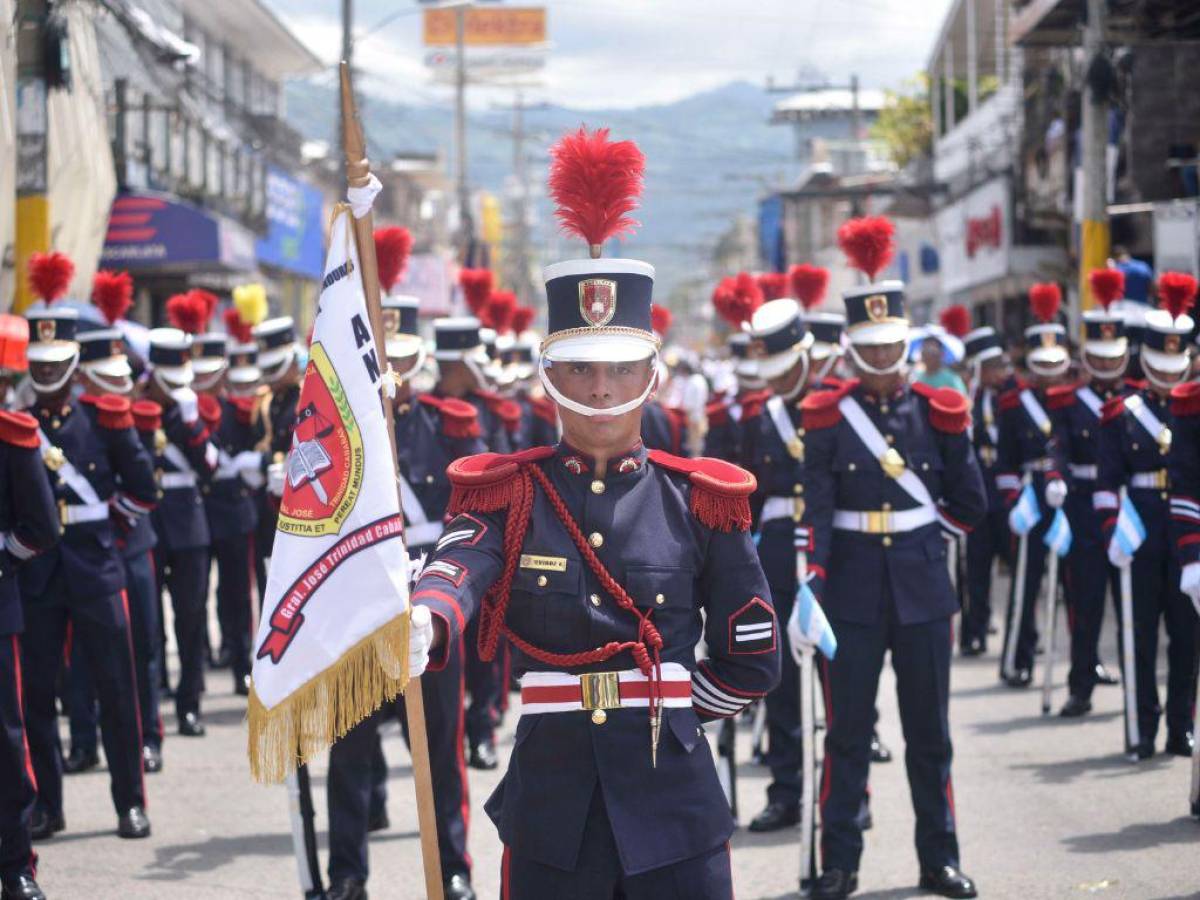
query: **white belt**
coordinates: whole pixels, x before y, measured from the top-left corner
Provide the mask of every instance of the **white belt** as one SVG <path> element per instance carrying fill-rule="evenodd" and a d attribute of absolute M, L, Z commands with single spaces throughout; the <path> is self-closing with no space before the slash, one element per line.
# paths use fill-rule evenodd
<path fill-rule="evenodd" d="M 409 549 L 435 543 L 443 532 L 445 526 L 439 521 L 435 521 L 405 526 L 405 537 Z"/>
<path fill-rule="evenodd" d="M 911 531 L 937 521 L 936 512 L 933 507 L 924 506 L 900 511 L 859 511 L 835 510 L 833 516 L 833 527 L 837 529 L 872 534 L 886 534 Z"/>
<path fill-rule="evenodd" d="M 195 487 L 196 483 L 196 475 L 192 472 L 163 472 L 160 478 L 160 486 L 164 489 L 175 489 Z"/>
<path fill-rule="evenodd" d="M 1166 489 L 1168 485 L 1167 470 L 1163 469 L 1133 473 L 1129 480 L 1129 486 L 1133 488 L 1150 489 Z"/>
<path fill-rule="evenodd" d="M 1098 464 L 1070 464 L 1070 472 L 1075 479 L 1089 481 L 1094 481 L 1098 476 Z"/>
<path fill-rule="evenodd" d="M 521 677 L 522 715 L 634 707 L 648 708 L 651 687 L 650 680 L 637 669 L 612 672 L 574 674 L 563 672 L 529 672 Z M 693 706 L 690 672 L 679 663 L 665 663 L 661 665 L 662 706 L 685 708 Z"/>
<path fill-rule="evenodd" d="M 63 504 L 59 505 L 61 523 L 65 526 L 69 525 L 100 521 L 107 519 L 110 514 L 110 506 L 104 502 L 93 503 L 69 505 Z"/>
<path fill-rule="evenodd" d="M 786 519 L 790 520 L 794 519 L 795 498 L 786 496 L 771 496 L 765 501 L 761 515 L 761 522 L 764 523 L 779 519 Z"/>
<path fill-rule="evenodd" d="M 1050 472 L 1056 467 L 1053 459 L 1049 457 L 1044 457 L 1021 464 L 1021 470 L 1027 472 Z"/>

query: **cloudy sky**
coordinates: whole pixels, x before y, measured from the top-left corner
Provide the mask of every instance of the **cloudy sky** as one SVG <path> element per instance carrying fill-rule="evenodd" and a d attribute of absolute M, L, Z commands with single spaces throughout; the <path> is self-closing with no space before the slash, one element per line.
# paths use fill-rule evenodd
<path fill-rule="evenodd" d="M 865 87 L 896 87 L 924 66 L 951 0 L 546 0 L 551 48 L 534 97 L 558 104 L 587 108 L 640 106 L 671 101 L 738 79 L 761 84 L 771 75 L 780 83 L 791 82 L 800 70 L 840 82 L 856 71 Z M 444 102 L 448 90 L 431 82 L 420 40 L 420 11 L 416 0 L 355 0 L 356 66 L 371 78 L 362 82 L 363 89 L 385 92 L 396 100 L 398 84 L 417 102 Z M 340 3 L 336 0 L 265 0 L 320 58 L 332 64 L 340 53 Z M 472 91 L 474 103 L 488 103 L 487 91 Z"/>

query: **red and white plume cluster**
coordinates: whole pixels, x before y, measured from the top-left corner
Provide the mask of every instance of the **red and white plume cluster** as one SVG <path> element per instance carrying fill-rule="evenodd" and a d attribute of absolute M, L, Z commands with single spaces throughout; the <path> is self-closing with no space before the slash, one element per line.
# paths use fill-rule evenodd
<path fill-rule="evenodd" d="M 459 281 L 465 300 L 472 315 L 479 316 L 492 293 L 494 282 L 493 272 L 485 268 L 465 268 L 460 272 Z"/>
<path fill-rule="evenodd" d="M 942 326 L 949 334 L 962 339 L 970 330 L 970 315 L 965 306 L 955 304 L 941 311 L 939 319 Z"/>
<path fill-rule="evenodd" d="M 132 305 L 133 280 L 127 271 L 114 271 L 102 269 L 97 271 L 93 279 L 92 302 L 100 311 L 110 326 L 123 318 Z"/>
<path fill-rule="evenodd" d="M 512 315 L 511 326 L 514 333 L 518 335 L 528 330 L 531 326 L 536 316 L 536 311 L 533 307 L 527 306 L 518 306 Z"/>
<path fill-rule="evenodd" d="M 1062 300 L 1061 290 L 1058 283 L 1035 283 L 1029 290 L 1029 305 L 1034 316 L 1040 323 L 1051 323 L 1056 319 Z"/>
<path fill-rule="evenodd" d="M 49 253 L 33 253 L 29 259 L 27 271 L 28 283 L 34 294 L 48 304 L 62 297 L 68 289 L 75 272 L 75 266 L 71 259 L 63 253 L 57 251 Z"/>
<path fill-rule="evenodd" d="M 400 226 L 377 228 L 374 232 L 374 238 L 380 285 L 386 295 L 391 293 L 405 271 L 412 246 L 412 238 L 408 229 Z"/>
<path fill-rule="evenodd" d="M 500 334 L 506 333 L 511 327 L 512 319 L 518 307 L 517 299 L 514 293 L 506 291 L 493 291 L 480 313 L 480 321 L 482 326 L 493 329 Z"/>
<path fill-rule="evenodd" d="M 792 294 L 801 302 L 805 309 L 811 309 L 820 303 L 824 297 L 828 286 L 829 272 L 824 268 L 806 263 L 791 266 L 788 273 Z"/>
<path fill-rule="evenodd" d="M 764 301 L 763 294 L 755 277 L 747 272 L 742 272 L 735 276 L 729 276 L 721 280 L 713 291 L 713 305 L 720 316 L 735 330 L 741 330 Z"/>
<path fill-rule="evenodd" d="M 1187 273 L 1168 271 L 1160 275 L 1157 286 L 1160 306 L 1169 312 L 1174 319 L 1187 313 L 1191 308 L 1196 298 L 1198 283 L 1195 277 Z"/>
<path fill-rule="evenodd" d="M 587 243 L 592 257 L 598 259 L 602 245 L 610 238 L 632 234 L 638 223 L 628 215 L 637 207 L 643 187 L 645 159 L 637 145 L 631 141 L 610 142 L 608 129 L 589 130 L 583 125 L 578 130 L 564 135 L 550 150 L 551 162 L 548 183 L 549 192 L 556 205 L 555 215 L 563 231 L 580 237 Z"/>
<path fill-rule="evenodd" d="M 891 261 L 895 253 L 894 237 L 895 229 L 893 223 L 885 217 L 862 217 L 848 220 L 838 229 L 837 236 L 838 243 L 852 267 L 866 274 L 869 280 L 874 281 L 876 277 Z"/>
<path fill-rule="evenodd" d="M 1121 270 L 1113 268 L 1101 268 L 1092 270 L 1089 274 L 1089 283 L 1094 299 L 1103 309 L 1108 310 L 1112 303 L 1122 298 L 1124 294 L 1125 280 L 1124 274 Z"/>
<path fill-rule="evenodd" d="M 789 286 L 787 273 L 768 272 L 758 275 L 757 280 L 765 302 L 783 298 L 788 296 Z"/>
<path fill-rule="evenodd" d="M 204 331 L 212 311 L 207 298 L 212 297 L 214 307 L 216 298 L 207 292 L 199 290 L 190 290 L 185 293 L 173 295 L 166 302 L 167 317 L 172 326 L 192 335 L 200 334 Z"/>

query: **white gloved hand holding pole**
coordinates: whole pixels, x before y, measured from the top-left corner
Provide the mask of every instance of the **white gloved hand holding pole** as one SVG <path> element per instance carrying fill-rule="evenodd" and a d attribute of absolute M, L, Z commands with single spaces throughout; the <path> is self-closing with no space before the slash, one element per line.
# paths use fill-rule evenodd
<path fill-rule="evenodd" d="M 415 678 L 421 676 L 428 666 L 434 633 L 431 613 L 427 607 L 421 606 L 413 606 L 410 617 L 409 668 L 409 678 Z"/>
<path fill-rule="evenodd" d="M 197 394 L 189 387 L 179 387 L 172 391 L 170 395 L 179 408 L 183 421 L 191 426 L 199 419 L 198 399 Z"/>
<path fill-rule="evenodd" d="M 1063 504 L 1068 493 L 1068 489 L 1064 480 L 1059 477 L 1048 482 L 1045 487 L 1045 498 L 1047 505 L 1053 509 L 1059 509 Z"/>

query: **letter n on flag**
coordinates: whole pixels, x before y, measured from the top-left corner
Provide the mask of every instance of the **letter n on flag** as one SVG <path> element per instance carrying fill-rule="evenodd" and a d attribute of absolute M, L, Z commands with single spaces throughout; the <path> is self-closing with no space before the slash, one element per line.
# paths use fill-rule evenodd
<path fill-rule="evenodd" d="M 298 404 L 297 424 L 285 466 L 285 482 L 257 637 L 249 709 L 249 755 L 252 774 L 258 781 L 281 781 L 299 763 L 319 753 L 406 686 L 408 646 L 408 564 L 391 450 L 381 399 L 380 378 L 348 207 L 335 213 L 311 348 Z"/>

